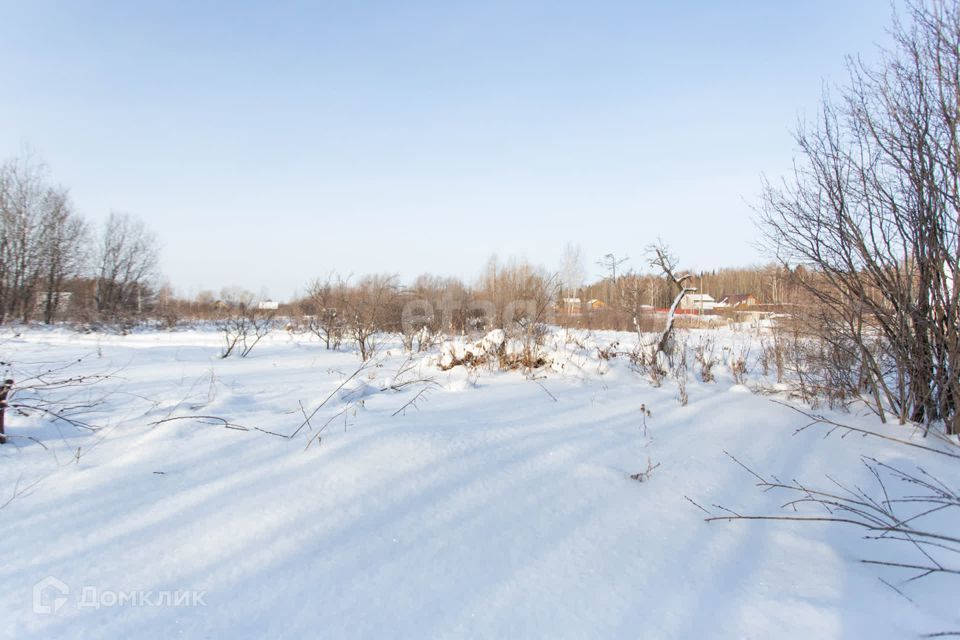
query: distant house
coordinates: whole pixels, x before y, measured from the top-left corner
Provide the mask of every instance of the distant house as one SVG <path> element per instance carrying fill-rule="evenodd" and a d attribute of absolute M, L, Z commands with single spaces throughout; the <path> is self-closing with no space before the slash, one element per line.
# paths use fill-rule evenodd
<path fill-rule="evenodd" d="M 270 300 L 266 300 L 258 303 L 257 309 L 262 310 L 278 310 L 279 306 L 278 302 Z"/>
<path fill-rule="evenodd" d="M 576 297 L 572 298 L 562 298 L 562 309 L 564 314 L 569 315 L 580 315 L 582 308 L 581 298 Z"/>
<path fill-rule="evenodd" d="M 753 294 L 745 293 L 735 294 L 724 296 L 718 304 L 718 306 L 729 307 L 739 307 L 754 306 L 758 303 L 756 298 Z"/>
<path fill-rule="evenodd" d="M 680 304 L 681 309 L 703 311 L 714 310 L 717 306 L 717 302 L 711 295 L 700 293 L 691 293 L 684 296 Z"/>
<path fill-rule="evenodd" d="M 607 307 L 606 303 L 601 300 L 597 299 L 591 299 L 587 301 L 587 308 L 589 311 L 600 310 L 604 309 Z"/>

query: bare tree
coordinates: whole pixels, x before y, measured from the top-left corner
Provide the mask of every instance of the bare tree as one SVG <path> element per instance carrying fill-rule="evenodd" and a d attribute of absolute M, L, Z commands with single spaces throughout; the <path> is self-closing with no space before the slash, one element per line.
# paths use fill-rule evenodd
<path fill-rule="evenodd" d="M 826 94 L 818 122 L 796 132 L 801 155 L 793 176 L 779 184 L 766 183 L 759 221 L 768 251 L 784 265 L 801 263 L 810 270 L 799 284 L 814 303 L 806 319 L 809 330 L 851 374 L 838 377 L 849 393 L 865 399 L 884 421 L 889 410 L 902 422 L 932 423 L 943 420 L 949 433 L 960 433 L 960 153 L 960 7 L 955 2 L 933 0 L 909 4 L 910 24 L 894 23 L 895 50 L 882 52 L 882 61 L 876 68 L 851 60 L 849 85 L 841 90 L 839 101 Z"/>
<path fill-rule="evenodd" d="M 46 167 L 31 157 L 26 156 L 5 162 L 0 168 L 0 304 L 0 319 L 17 317 L 26 322 L 32 312 L 40 273 L 41 234 L 43 223 Z"/>
<path fill-rule="evenodd" d="M 345 311 L 344 317 L 348 335 L 355 341 L 362 360 L 366 362 L 375 354 L 379 346 L 377 336 L 378 332 L 399 329 L 401 320 L 400 313 L 397 303 L 397 277 L 393 275 L 375 275 L 364 277 L 356 286 L 349 288 L 342 286 L 342 305 Z"/>
<path fill-rule="evenodd" d="M 223 360 L 236 351 L 243 358 L 248 356 L 263 337 L 269 334 L 275 327 L 275 310 L 265 309 L 255 301 L 253 294 L 240 288 L 228 288 L 223 291 L 221 300 L 222 316 L 218 324 L 224 338 L 224 346 L 220 356 Z"/>
<path fill-rule="evenodd" d="M 661 271 L 665 278 L 673 285 L 677 293 L 669 309 L 664 329 L 660 334 L 655 345 L 654 357 L 658 354 L 667 352 L 670 337 L 674 322 L 676 311 L 686 294 L 695 291 L 695 288 L 689 287 L 685 284 L 692 276 L 686 273 L 679 273 L 677 265 L 677 260 L 670 252 L 668 247 L 661 242 L 649 246 L 647 250 L 651 266 Z M 634 320 L 639 335 L 640 329 L 636 316 Z"/>
<path fill-rule="evenodd" d="M 343 286 L 341 281 L 334 281 L 333 276 L 328 276 L 326 280 L 316 279 L 309 284 L 306 297 L 300 302 L 300 308 L 305 317 L 308 330 L 313 333 L 324 342 L 326 349 L 338 349 L 342 341 L 345 329 L 342 311 L 343 293 Z"/>
<path fill-rule="evenodd" d="M 563 255 L 560 276 L 561 284 L 564 295 L 571 296 L 575 296 L 586 278 L 586 269 L 584 263 L 583 254 L 579 245 L 568 243 L 565 247 Z"/>
<path fill-rule="evenodd" d="M 470 302 L 470 292 L 463 282 L 456 278 L 434 276 L 429 274 L 419 275 L 410 287 L 404 290 L 407 299 L 404 306 L 404 331 L 416 331 L 422 327 L 432 336 L 446 331 L 463 332 L 467 329 L 467 313 Z"/>
<path fill-rule="evenodd" d="M 619 288 L 618 269 L 622 271 L 621 267 L 629 261 L 629 257 L 618 258 L 612 253 L 607 253 L 595 263 L 601 267 L 606 275 L 606 299 L 608 305 L 620 307 L 621 299 Z"/>
<path fill-rule="evenodd" d="M 0 164 L 0 321 L 13 317 L 29 322 L 37 306 L 41 308 L 44 320 L 49 323 L 61 302 L 61 289 L 65 280 L 79 275 L 83 266 L 86 225 L 72 210 L 66 189 L 48 185 L 46 165 L 31 156 L 25 155 Z"/>
<path fill-rule="evenodd" d="M 143 222 L 127 213 L 112 212 L 104 226 L 97 258 L 97 271 L 95 300 L 98 312 L 105 318 L 112 320 L 125 316 L 142 312 L 151 295 L 158 268 L 158 244 L 156 238 Z"/>
<path fill-rule="evenodd" d="M 47 324 L 52 323 L 57 313 L 65 304 L 64 282 L 81 274 L 86 265 L 87 254 L 86 247 L 89 241 L 89 231 L 86 222 L 73 212 L 65 190 L 49 190 L 46 197 L 46 211 L 42 226 L 42 236 L 40 256 L 42 297 L 41 306 L 43 321 Z"/>

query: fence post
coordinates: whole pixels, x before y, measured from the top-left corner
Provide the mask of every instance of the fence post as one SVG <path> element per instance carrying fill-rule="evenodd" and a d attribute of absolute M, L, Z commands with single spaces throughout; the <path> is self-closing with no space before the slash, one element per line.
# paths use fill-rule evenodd
<path fill-rule="evenodd" d="M 4 425 L 5 411 L 8 405 L 6 401 L 9 392 L 14 382 L 12 379 L 6 379 L 0 387 L 0 444 L 5 444 L 7 440 L 4 434 L 5 434 Z"/>

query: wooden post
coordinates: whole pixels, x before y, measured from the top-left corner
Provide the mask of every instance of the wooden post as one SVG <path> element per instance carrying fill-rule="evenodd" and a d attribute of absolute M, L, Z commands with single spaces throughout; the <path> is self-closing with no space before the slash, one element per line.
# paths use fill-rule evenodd
<path fill-rule="evenodd" d="M 8 405 L 6 401 L 9 392 L 14 382 L 12 379 L 6 379 L 0 387 L 0 444 L 5 444 L 7 440 L 4 434 L 4 425 L 5 411 Z"/>

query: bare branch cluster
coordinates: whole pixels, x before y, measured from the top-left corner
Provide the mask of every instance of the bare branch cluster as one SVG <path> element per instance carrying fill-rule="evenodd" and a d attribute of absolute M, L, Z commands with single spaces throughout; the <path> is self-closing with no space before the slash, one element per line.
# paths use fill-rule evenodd
<path fill-rule="evenodd" d="M 753 515 L 742 514 L 720 505 L 713 505 L 724 514 L 707 516 L 706 521 L 759 520 L 818 522 L 852 525 L 865 531 L 865 539 L 903 543 L 915 550 L 918 559 L 911 563 L 864 558 L 863 563 L 899 568 L 911 571 L 909 582 L 935 573 L 960 575 L 960 538 L 942 529 L 942 513 L 960 508 L 960 492 L 920 467 L 913 471 L 907 471 L 869 457 L 863 457 L 862 462 L 876 482 L 873 493 L 828 477 L 829 488 L 814 487 L 796 480 L 785 482 L 775 477 L 765 478 L 726 451 L 725 454 L 757 480 L 756 485 L 760 490 L 782 492 L 789 498 L 781 506 L 791 512 L 787 514 Z"/>
<path fill-rule="evenodd" d="M 851 395 L 865 398 L 884 421 L 889 411 L 901 422 L 946 422 L 948 433 L 960 433 L 960 145 L 960 4 L 933 0 L 909 5 L 911 24 L 897 23 L 892 31 L 897 48 L 885 53 L 876 68 L 851 60 L 849 82 L 837 100 L 826 94 L 817 123 L 800 127 L 795 137 L 802 153 L 793 176 L 779 184 L 767 183 L 759 218 L 766 248 L 785 265 L 792 263 L 805 267 L 794 272 L 807 300 L 806 328 L 826 349 L 825 357 L 843 364 L 848 373 L 835 380 Z"/>
<path fill-rule="evenodd" d="M 275 310 L 262 308 L 251 293 L 242 290 L 226 291 L 221 320 L 218 324 L 224 339 L 224 345 L 220 357 L 224 359 L 236 352 L 242 358 L 248 356 L 259 342 L 275 328 Z"/>
<path fill-rule="evenodd" d="M 94 392 L 93 387 L 113 377 L 115 372 L 92 374 L 75 372 L 88 358 L 82 357 L 71 361 L 56 363 L 23 363 L 16 365 L 9 362 L 0 362 L 5 391 L 3 404 L 6 411 L 25 417 L 37 416 L 58 426 L 65 425 L 86 431 L 97 431 L 100 427 L 92 422 L 88 416 L 105 402 L 106 394 Z M 4 437 L 14 442 L 18 439 L 32 440 L 44 446 L 37 438 L 21 434 L 8 433 Z"/>

